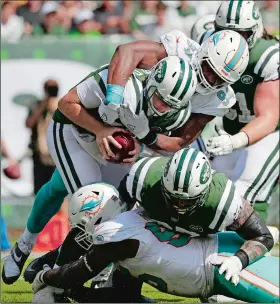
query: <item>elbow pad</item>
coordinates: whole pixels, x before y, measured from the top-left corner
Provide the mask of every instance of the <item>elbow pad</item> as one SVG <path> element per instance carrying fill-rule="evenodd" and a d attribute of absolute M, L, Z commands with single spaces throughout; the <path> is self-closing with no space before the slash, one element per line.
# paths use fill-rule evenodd
<path fill-rule="evenodd" d="M 261 219 L 258 214 L 254 211 L 244 224 L 239 228 L 236 232 L 245 239 L 248 240 L 252 240 L 257 241 L 264 245 L 267 249 L 269 251 L 273 248 L 274 242 L 273 238 L 269 230 L 266 225 Z"/>

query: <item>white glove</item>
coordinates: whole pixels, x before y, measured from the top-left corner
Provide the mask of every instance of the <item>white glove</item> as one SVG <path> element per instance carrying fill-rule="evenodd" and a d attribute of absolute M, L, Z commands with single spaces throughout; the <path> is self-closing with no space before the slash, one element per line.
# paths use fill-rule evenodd
<path fill-rule="evenodd" d="M 228 282 L 231 278 L 231 282 L 236 286 L 239 282 L 239 276 L 242 269 L 242 264 L 240 260 L 237 256 L 233 256 L 227 257 L 218 256 L 215 262 L 215 265 L 221 265 L 219 268 L 219 274 L 221 274 L 225 273 L 225 278 Z"/>
<path fill-rule="evenodd" d="M 139 115 L 136 115 L 130 107 L 126 104 L 122 105 L 121 106 L 119 116 L 121 121 L 130 131 L 132 133 L 139 139 L 143 139 L 149 132 L 150 130 L 149 125 L 149 121 L 143 110 L 140 111 Z"/>
<path fill-rule="evenodd" d="M 241 132 L 233 136 L 232 136 L 218 126 L 214 126 L 219 136 L 215 137 L 211 137 L 206 144 L 206 148 L 209 153 L 216 156 L 229 154 L 233 152 L 233 150 L 246 146 L 248 143 L 248 137 L 246 133 L 245 132 Z"/>
<path fill-rule="evenodd" d="M 118 104 L 111 103 L 107 105 L 106 105 L 101 101 L 99 108 L 98 107 L 98 112 L 100 116 L 103 121 L 104 122 L 110 125 L 119 117 L 119 113 L 120 105 Z"/>
<path fill-rule="evenodd" d="M 43 282 L 41 278 L 42 278 L 44 273 L 51 269 L 47 264 L 44 268 L 44 269 L 37 273 L 37 274 L 32 284 L 32 289 L 34 294 L 38 292 L 40 290 L 46 286 L 44 282 Z"/>

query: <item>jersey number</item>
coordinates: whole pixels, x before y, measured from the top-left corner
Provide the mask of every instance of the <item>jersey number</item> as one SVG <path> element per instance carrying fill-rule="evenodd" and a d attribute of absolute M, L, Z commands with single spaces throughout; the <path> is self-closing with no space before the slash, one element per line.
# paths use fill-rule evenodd
<path fill-rule="evenodd" d="M 139 280 L 150 285 L 163 292 L 167 292 L 167 283 L 162 279 L 158 277 L 148 274 L 145 273 L 138 276 Z M 129 270 L 124 267 L 120 265 L 119 264 L 119 269 L 123 274 L 131 276 Z"/>
<path fill-rule="evenodd" d="M 236 99 L 238 103 L 239 107 L 240 110 L 242 114 L 240 115 L 237 114 L 237 111 L 233 109 L 230 109 L 228 113 L 226 115 L 227 118 L 231 120 L 235 120 L 237 116 L 238 115 L 238 118 L 239 122 L 244 123 L 248 123 L 254 119 L 255 117 L 253 114 L 252 116 L 250 110 L 248 110 L 246 101 L 245 94 L 243 93 L 236 93 Z"/>
<path fill-rule="evenodd" d="M 147 222 L 145 228 L 146 229 L 152 232 L 155 237 L 161 242 L 166 242 L 171 245 L 175 247 L 180 247 L 184 246 L 188 244 L 190 240 L 190 238 L 188 235 L 175 233 L 171 231 L 167 230 L 163 227 L 153 222 Z"/>

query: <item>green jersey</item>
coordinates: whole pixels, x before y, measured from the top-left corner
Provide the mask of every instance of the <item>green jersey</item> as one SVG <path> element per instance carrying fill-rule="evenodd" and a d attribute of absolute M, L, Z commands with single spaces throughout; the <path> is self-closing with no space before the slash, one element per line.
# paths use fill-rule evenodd
<path fill-rule="evenodd" d="M 223 124 L 226 131 L 231 134 L 237 134 L 246 124 L 255 119 L 254 104 L 254 100 L 256 89 L 258 84 L 267 81 L 279 79 L 279 43 L 275 40 L 267 40 L 260 38 L 249 52 L 249 61 L 248 66 L 238 82 L 234 83 L 232 87 L 236 95 L 237 102 L 223 119 Z"/>
<path fill-rule="evenodd" d="M 106 65 L 91 73 L 76 86 L 78 95 L 81 102 L 90 114 L 98 120 L 102 121 L 98 110 L 101 100 L 105 100 L 106 96 L 107 79 L 108 71 L 108 65 Z M 149 73 L 148 71 L 140 69 L 136 69 L 129 79 L 125 87 L 123 103 L 128 105 L 134 112 L 137 116 L 142 109 L 147 117 L 148 107 L 148 102 L 143 94 L 146 80 Z M 168 135 L 174 130 L 183 126 L 190 116 L 190 108 L 184 108 L 186 109 L 170 111 L 161 116 L 155 116 L 149 119 L 149 126 L 151 130 L 154 130 L 158 133 L 164 133 Z M 69 124 L 73 123 L 58 110 L 54 113 L 53 120 L 60 123 Z M 112 125 L 115 126 L 125 127 L 118 117 Z M 80 128 L 76 126 L 80 133 L 89 133 L 84 129 Z M 121 107 L 119 111 L 123 111 Z"/>
<path fill-rule="evenodd" d="M 215 233 L 223 230 L 232 224 L 237 217 L 242 205 L 242 200 L 235 189 L 234 185 L 224 174 L 215 172 L 212 175 L 212 181 L 206 199 L 205 204 L 197 209 L 192 215 L 179 215 L 179 221 L 173 222 L 168 210 L 161 188 L 161 177 L 164 172 L 164 168 L 170 157 L 154 157 L 152 158 L 143 158 L 133 165 L 125 181 L 121 183 L 120 190 L 120 195 L 126 199 L 129 195 L 132 201 L 137 202 L 148 212 L 150 217 L 160 222 L 168 224 L 172 228 L 180 232 L 184 232 L 193 235 L 206 235 Z"/>

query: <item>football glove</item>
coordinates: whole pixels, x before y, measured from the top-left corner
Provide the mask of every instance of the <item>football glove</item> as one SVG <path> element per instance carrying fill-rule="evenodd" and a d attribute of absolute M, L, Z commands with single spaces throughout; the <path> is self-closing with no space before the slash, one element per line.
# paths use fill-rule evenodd
<path fill-rule="evenodd" d="M 247 146 L 248 142 L 248 137 L 246 133 L 245 132 L 241 132 L 233 136 L 229 134 L 218 126 L 214 126 L 219 136 L 209 138 L 209 139 L 206 145 L 206 148 L 209 153 L 216 156 L 229 154 L 233 152 L 233 150 L 238 149 L 242 147 Z"/>
<path fill-rule="evenodd" d="M 44 269 L 38 272 L 32 284 L 32 289 L 34 294 L 38 292 L 40 290 L 46 286 L 42 278 L 43 278 L 44 273 L 51 269 L 47 264 L 45 267 L 44 265 Z"/>
<path fill-rule="evenodd" d="M 129 105 L 125 104 L 121 106 L 121 107 L 119 115 L 121 121 L 128 129 L 132 133 L 139 139 L 141 140 L 142 139 L 148 134 L 150 130 L 149 125 L 149 121 L 143 110 L 140 111 L 139 115 L 136 115 L 130 107 Z"/>
<path fill-rule="evenodd" d="M 239 276 L 242 269 L 242 264 L 240 260 L 237 256 L 233 256 L 227 257 L 217 256 L 217 258 L 215 262 L 215 265 L 220 265 L 219 270 L 219 274 L 221 274 L 225 273 L 225 278 L 228 282 L 230 279 L 232 283 L 236 286 L 239 282 Z"/>
<path fill-rule="evenodd" d="M 112 125 L 119 116 L 119 112 L 120 106 L 119 104 L 109 103 L 111 104 L 106 105 L 101 101 L 100 105 L 98 109 L 98 112 L 100 116 L 104 123 L 106 123 L 110 125 Z"/>

